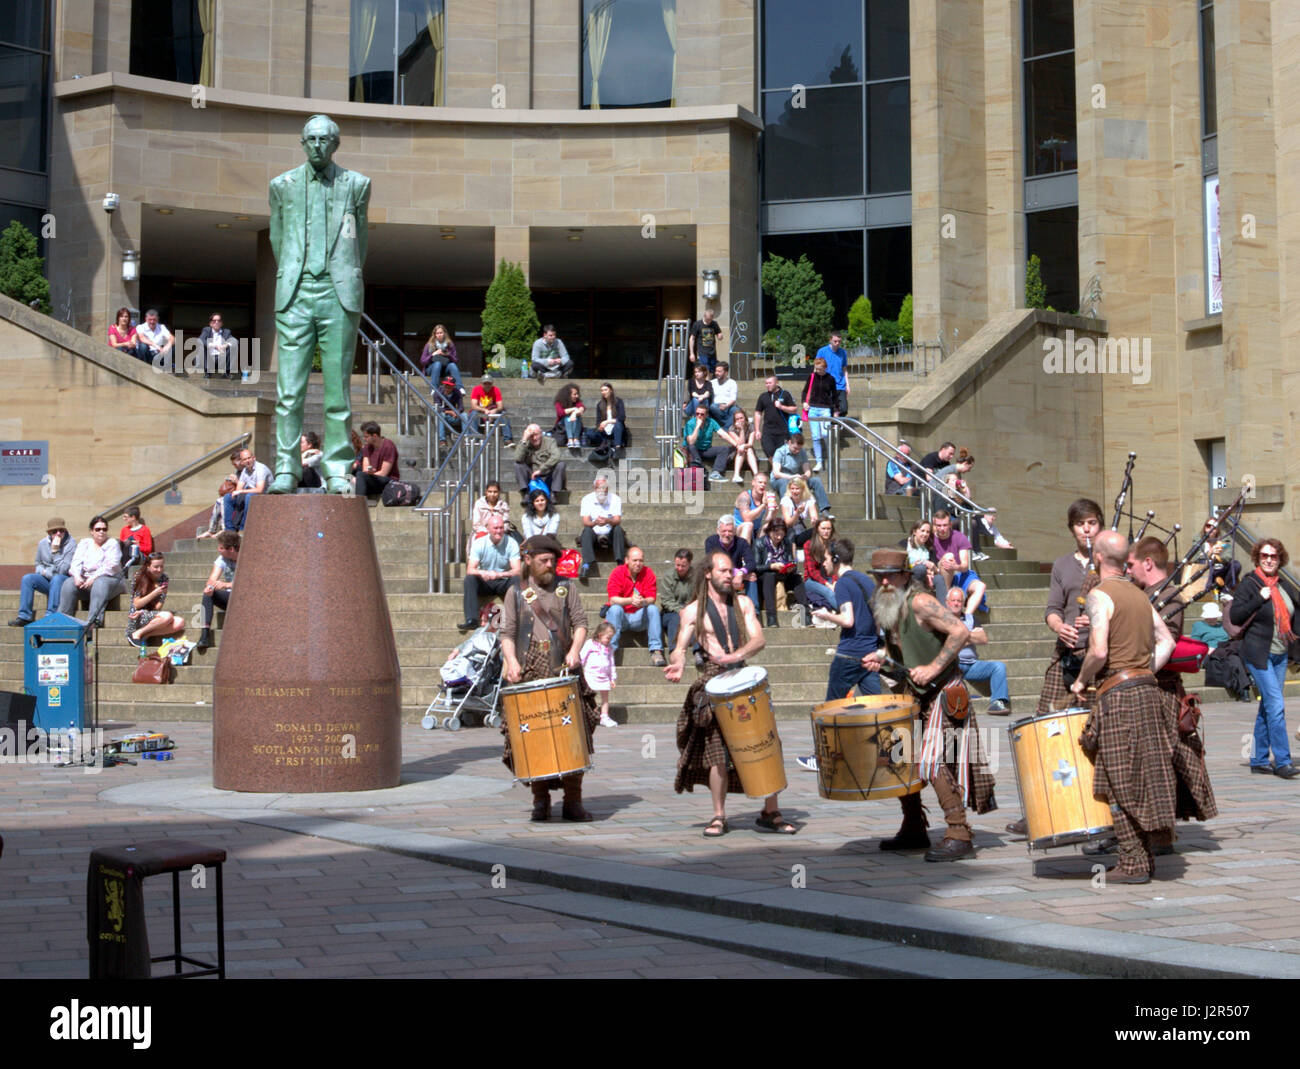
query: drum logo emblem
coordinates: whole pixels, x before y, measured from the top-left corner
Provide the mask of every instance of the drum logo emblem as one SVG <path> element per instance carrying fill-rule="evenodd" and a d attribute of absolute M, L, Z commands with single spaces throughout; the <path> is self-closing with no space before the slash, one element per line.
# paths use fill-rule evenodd
<path fill-rule="evenodd" d="M 522 733 L 529 733 L 530 729 L 529 725 L 526 723 L 521 723 L 518 730 Z"/>
<path fill-rule="evenodd" d="M 1073 785 L 1076 775 L 1076 769 L 1066 759 L 1062 758 L 1058 762 L 1058 767 L 1052 774 L 1053 779 L 1059 781 L 1062 786 L 1068 787 Z"/>
<path fill-rule="evenodd" d="M 571 725 L 573 721 L 571 715 L 563 715 L 560 723 L 564 726 Z"/>

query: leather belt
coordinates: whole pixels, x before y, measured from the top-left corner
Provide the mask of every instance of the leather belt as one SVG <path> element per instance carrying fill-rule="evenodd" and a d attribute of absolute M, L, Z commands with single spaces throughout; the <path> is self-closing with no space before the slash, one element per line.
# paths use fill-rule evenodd
<path fill-rule="evenodd" d="M 1125 669 L 1108 676 L 1099 686 L 1097 690 L 1097 698 L 1100 698 L 1110 690 L 1125 682 L 1144 680 L 1148 680 L 1154 683 L 1156 678 L 1150 669 L 1141 668 L 1139 669 Z"/>

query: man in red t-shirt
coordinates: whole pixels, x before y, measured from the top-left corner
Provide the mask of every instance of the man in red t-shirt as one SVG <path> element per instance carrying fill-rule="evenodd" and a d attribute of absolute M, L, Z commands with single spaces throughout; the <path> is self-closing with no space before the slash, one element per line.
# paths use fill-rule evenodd
<path fill-rule="evenodd" d="M 621 634 L 624 630 L 647 630 L 652 663 L 657 668 L 667 664 L 663 651 L 662 624 L 660 610 L 656 604 L 657 584 L 653 571 L 645 566 L 643 550 L 637 546 L 627 546 L 625 562 L 614 569 L 607 582 L 607 601 L 605 619 L 616 629 L 609 645 L 616 654 Z"/>
<path fill-rule="evenodd" d="M 513 433 L 508 419 L 504 414 L 504 403 L 502 393 L 493 383 L 493 378 L 489 373 L 482 376 L 481 383 L 473 388 L 470 395 L 469 416 L 471 432 L 477 434 L 482 432 L 482 421 L 487 420 L 494 420 L 499 422 L 502 428 L 503 442 L 508 445 L 513 444 Z"/>
<path fill-rule="evenodd" d="M 381 493 L 390 480 L 400 480 L 397 449 L 393 442 L 382 437 L 379 423 L 369 420 L 361 426 L 363 438 L 362 469 L 356 473 L 355 495 L 365 497 Z"/>

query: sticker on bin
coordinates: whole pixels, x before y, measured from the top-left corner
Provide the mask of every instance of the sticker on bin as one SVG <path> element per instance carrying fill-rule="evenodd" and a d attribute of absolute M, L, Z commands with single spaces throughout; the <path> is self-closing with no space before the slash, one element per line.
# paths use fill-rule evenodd
<path fill-rule="evenodd" d="M 70 680 L 70 673 L 68 668 L 44 668 L 38 670 L 38 680 L 40 685 L 63 684 L 68 684 Z"/>
<path fill-rule="evenodd" d="M 38 669 L 46 669 L 67 668 L 69 664 L 69 655 L 65 654 L 38 654 Z"/>
<path fill-rule="evenodd" d="M 46 703 L 48 707 L 52 708 L 61 706 L 61 690 L 59 686 L 49 686 L 47 690 L 47 699 Z"/>

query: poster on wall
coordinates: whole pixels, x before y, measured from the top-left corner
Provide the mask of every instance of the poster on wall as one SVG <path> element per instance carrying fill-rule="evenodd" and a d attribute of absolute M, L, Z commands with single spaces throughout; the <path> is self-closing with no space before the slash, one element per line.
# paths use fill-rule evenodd
<path fill-rule="evenodd" d="M 1218 175 L 1205 178 L 1204 197 L 1206 248 L 1207 296 L 1207 314 L 1216 315 L 1222 312 L 1222 280 L 1220 240 L 1219 185 Z"/>
<path fill-rule="evenodd" d="M 49 441 L 2 441 L 0 445 L 0 485 L 43 485 L 48 471 Z"/>

